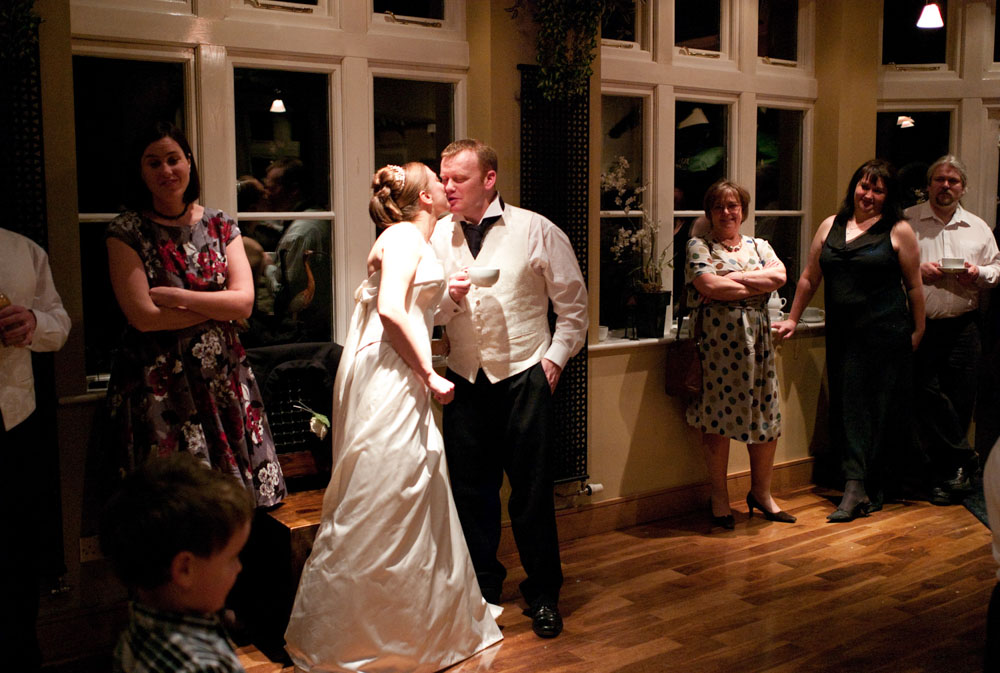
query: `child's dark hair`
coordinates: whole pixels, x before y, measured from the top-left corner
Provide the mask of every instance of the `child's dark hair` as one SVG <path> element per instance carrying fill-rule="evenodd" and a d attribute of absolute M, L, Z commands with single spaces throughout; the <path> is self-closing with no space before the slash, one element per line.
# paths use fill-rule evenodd
<path fill-rule="evenodd" d="M 125 479 L 121 487 L 105 506 L 100 527 L 101 551 L 111 560 L 120 579 L 130 588 L 156 589 L 169 581 L 171 564 L 178 552 L 189 551 L 204 558 L 224 548 L 240 527 L 252 519 L 254 508 L 253 496 L 235 478 L 210 469 L 187 452 L 161 458 L 152 458 Z"/>

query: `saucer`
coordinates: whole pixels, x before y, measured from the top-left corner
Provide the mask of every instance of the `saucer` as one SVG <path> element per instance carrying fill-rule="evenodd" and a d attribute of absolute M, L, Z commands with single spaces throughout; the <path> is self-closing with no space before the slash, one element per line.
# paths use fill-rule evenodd
<path fill-rule="evenodd" d="M 962 273 L 967 269 L 963 266 L 958 267 L 944 266 L 940 266 L 939 269 L 944 273 Z"/>

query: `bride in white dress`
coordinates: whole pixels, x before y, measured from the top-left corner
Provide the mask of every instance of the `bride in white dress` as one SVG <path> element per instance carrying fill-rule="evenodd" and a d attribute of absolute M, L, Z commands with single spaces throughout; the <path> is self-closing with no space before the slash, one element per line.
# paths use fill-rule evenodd
<path fill-rule="evenodd" d="M 438 177 L 425 165 L 413 161 L 404 167 L 386 166 L 375 173 L 369 212 L 377 224 L 388 227 L 377 239 L 368 257 L 368 277 L 356 291 L 356 305 L 336 379 L 332 477 L 324 497 L 321 523 L 299 585 L 286 635 L 286 647 L 297 669 L 310 672 L 359 671 L 366 673 L 434 672 L 462 660 L 502 639 L 494 618 L 500 609 L 485 602 L 480 591 L 452 499 L 441 437 L 432 417 L 431 396 L 444 404 L 452 401 L 453 384 L 432 370 L 430 343 L 433 313 L 446 288 L 443 270 L 428 242 L 438 216 L 448 213 L 447 199 Z"/>

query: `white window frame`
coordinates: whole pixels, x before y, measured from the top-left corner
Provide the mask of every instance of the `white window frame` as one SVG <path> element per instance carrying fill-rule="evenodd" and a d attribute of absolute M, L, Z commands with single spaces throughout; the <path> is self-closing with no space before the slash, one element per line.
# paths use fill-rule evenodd
<path fill-rule="evenodd" d="M 671 42 L 674 64 L 684 64 L 694 67 L 716 69 L 733 69 L 738 67 L 740 50 L 740 25 L 742 9 L 742 3 L 731 0 L 718 0 L 720 4 L 720 51 L 698 49 L 676 46 L 676 30 L 671 30 Z M 675 7 L 671 7 L 670 25 L 675 28 L 675 15 L 677 3 L 684 0 L 674 0 Z"/>
<path fill-rule="evenodd" d="M 633 0 L 637 19 L 637 34 L 638 40 L 632 41 L 608 39 L 602 37 L 601 44 L 602 58 L 615 58 L 638 59 L 648 61 L 652 59 L 652 44 L 653 40 L 652 19 L 654 10 L 653 3 L 659 0 Z"/>
<path fill-rule="evenodd" d="M 384 13 L 375 13 L 374 8 L 374 0 L 364 0 L 368 15 L 368 33 L 390 35 L 399 37 L 414 36 L 433 39 L 439 38 L 465 40 L 466 3 L 458 0 L 444 0 L 444 19 L 440 21 L 419 17 L 397 14 L 395 21 Z"/>

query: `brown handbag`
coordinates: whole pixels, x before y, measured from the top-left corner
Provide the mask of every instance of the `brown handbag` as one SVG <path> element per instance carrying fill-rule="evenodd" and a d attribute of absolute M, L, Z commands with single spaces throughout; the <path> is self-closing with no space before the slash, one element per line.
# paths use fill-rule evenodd
<path fill-rule="evenodd" d="M 667 395 L 689 400 L 699 397 L 702 390 L 702 368 L 699 347 L 701 336 L 701 310 L 697 310 L 697 315 L 691 337 L 681 338 L 685 306 L 681 306 L 682 313 L 678 321 L 677 337 L 674 341 L 666 343 L 665 360 L 665 391 Z"/>

